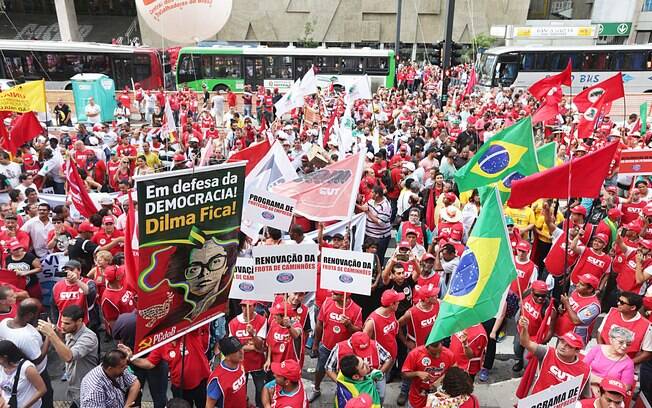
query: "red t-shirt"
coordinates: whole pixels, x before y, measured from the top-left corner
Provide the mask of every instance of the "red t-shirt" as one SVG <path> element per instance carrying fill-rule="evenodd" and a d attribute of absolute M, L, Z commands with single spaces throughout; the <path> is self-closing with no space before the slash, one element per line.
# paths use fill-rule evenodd
<path fill-rule="evenodd" d="M 77 166 L 78 167 L 82 169 L 86 169 L 86 165 L 87 159 L 91 158 L 96 156 L 94 151 L 89 149 L 85 149 L 81 151 L 75 150 L 74 150 L 72 155 L 75 162 Z"/>
<path fill-rule="evenodd" d="M 186 334 L 185 345 L 186 350 L 184 359 L 183 388 L 189 390 L 196 388 L 204 379 L 208 378 L 211 372 L 205 353 L 205 342 L 202 336 L 207 336 L 208 334 L 205 327 Z M 181 377 L 182 361 L 181 354 L 183 342 L 180 338 L 150 352 L 146 359 L 156 366 L 161 360 L 168 361 L 171 383 L 176 387 L 181 387 Z"/>
<path fill-rule="evenodd" d="M 349 318 L 354 326 L 362 327 L 362 320 L 361 307 L 350 299 L 347 299 L 347 304 L 344 310 L 336 304 L 330 296 L 324 302 L 319 311 L 318 320 L 323 323 L 323 334 L 321 342 L 323 346 L 330 350 L 339 342 L 347 339 L 352 335 L 340 321 L 340 316 L 343 314 Z"/>
<path fill-rule="evenodd" d="M 126 156 L 137 156 L 137 148 L 132 145 L 126 145 L 120 144 L 116 149 L 118 158 L 119 157 Z"/>
<path fill-rule="evenodd" d="M 55 284 L 52 290 L 52 300 L 59 312 L 59 316 L 60 316 L 62 311 L 68 306 L 73 305 L 79 305 L 85 314 L 84 317 L 84 323 L 88 323 L 89 320 L 88 315 L 88 307 L 86 297 L 81 288 L 76 284 L 69 284 L 66 279 L 62 279 Z M 85 278 L 81 278 L 82 282 L 88 283 L 89 279 Z M 60 321 L 61 323 L 61 318 L 59 317 L 58 326 L 61 328 Z"/>
<path fill-rule="evenodd" d="M 290 335 L 289 328 L 285 328 L 273 321 L 270 321 L 270 326 L 265 343 L 271 348 L 271 362 L 281 362 L 290 359 L 298 361 L 300 360 L 300 354 L 295 347 L 295 339 Z M 292 327 L 295 328 L 302 329 L 300 322 L 296 321 L 292 323 Z"/>
<path fill-rule="evenodd" d="M 94 243 L 100 246 L 103 246 L 108 244 L 113 240 L 124 236 L 124 232 L 119 230 L 115 229 L 111 235 L 107 234 L 104 229 L 100 229 L 99 231 L 94 234 L 91 240 Z M 124 242 L 117 244 L 110 249 L 111 254 L 115 255 L 120 252 L 124 252 Z"/>
<path fill-rule="evenodd" d="M 101 309 L 105 319 L 108 322 L 115 321 L 120 314 L 132 312 L 135 308 L 134 301 L 134 294 L 125 288 L 117 289 L 113 289 L 107 286 L 102 293 L 101 300 Z"/>
<path fill-rule="evenodd" d="M 441 345 L 441 351 L 439 356 L 435 357 L 428 352 L 425 346 L 419 346 L 412 350 L 407 356 L 401 371 L 406 372 L 424 371 L 430 374 L 431 378 L 427 380 L 422 380 L 418 378 L 412 378 L 409 391 L 408 398 L 410 405 L 415 408 L 421 408 L 425 407 L 428 393 L 433 390 L 431 388 L 436 381 L 445 374 L 449 367 L 455 365 L 455 355 L 447 348 Z"/>

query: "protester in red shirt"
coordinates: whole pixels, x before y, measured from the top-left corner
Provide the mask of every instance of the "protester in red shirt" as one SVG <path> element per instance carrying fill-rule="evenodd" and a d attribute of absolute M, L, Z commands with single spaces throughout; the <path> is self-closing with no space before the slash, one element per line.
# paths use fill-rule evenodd
<path fill-rule="evenodd" d="M 482 367 L 488 343 L 488 336 L 482 324 L 478 323 L 463 330 L 451 336 L 450 350 L 455 355 L 456 365 L 468 373 L 474 380 L 476 375 Z"/>
<path fill-rule="evenodd" d="M 61 328 L 61 320 L 59 314 L 62 311 L 69 305 L 76 305 L 80 307 L 84 313 L 84 323 L 87 324 L 89 320 L 88 312 L 89 306 L 95 301 L 96 291 L 95 283 L 91 280 L 81 277 L 81 263 L 75 260 L 70 260 L 63 266 L 62 271 L 66 272 L 66 277 L 55 284 L 52 289 L 52 299 L 53 313 L 56 318 L 58 327 Z"/>
<path fill-rule="evenodd" d="M 263 403 L 265 407 L 303 408 L 307 408 L 309 405 L 303 384 L 301 378 L 301 367 L 296 360 L 289 359 L 282 362 L 272 364 L 271 368 L 274 376 L 274 380 L 266 384 L 263 394 Z"/>
<path fill-rule="evenodd" d="M 15 317 L 17 312 L 16 297 L 15 293 L 11 287 L 5 286 L 0 286 L 0 321 L 10 318 L 11 319 Z"/>
<path fill-rule="evenodd" d="M 116 229 L 115 226 L 115 218 L 112 216 L 105 216 L 102 220 L 102 228 L 95 233 L 92 238 L 91 241 L 100 246 L 105 246 L 119 238 L 124 237 L 124 232 Z M 119 244 L 114 246 L 109 250 L 113 256 L 124 251 L 124 242 L 120 242 Z"/>
<path fill-rule="evenodd" d="M 419 346 L 409 352 L 401 370 L 404 378 L 411 380 L 408 398 L 411 407 L 418 408 L 426 408 L 427 394 L 435 391 L 449 368 L 455 365 L 455 355 L 439 341 L 423 346 Z"/>
<path fill-rule="evenodd" d="M 290 303 L 285 301 L 282 296 L 278 296 L 270 310 L 270 315 L 269 328 L 266 340 L 267 350 L 267 356 L 264 368 L 265 371 L 269 371 L 272 363 L 278 363 L 291 359 L 298 360 L 299 352 L 295 347 L 295 340 L 300 338 L 303 334 L 303 329 L 299 322 L 295 319 L 296 314 Z"/>
<path fill-rule="evenodd" d="M 106 286 L 101 296 L 101 300 L 100 305 L 103 317 L 110 330 L 120 314 L 133 312 L 135 309 L 135 303 L 134 294 L 123 285 L 125 274 L 124 266 L 117 267 L 112 265 L 104 270 L 104 275 Z"/>
<path fill-rule="evenodd" d="M 576 406 L 583 408 L 604 408 L 621 407 L 625 406 L 625 400 L 628 398 L 626 385 L 616 379 L 608 377 L 604 377 L 601 381 L 599 386 L 600 390 L 600 395 L 595 398 L 589 398 L 580 400 Z"/>

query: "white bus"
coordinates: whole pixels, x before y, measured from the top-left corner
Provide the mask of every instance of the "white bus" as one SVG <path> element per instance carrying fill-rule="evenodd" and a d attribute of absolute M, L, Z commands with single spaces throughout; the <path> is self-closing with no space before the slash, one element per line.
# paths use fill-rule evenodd
<path fill-rule="evenodd" d="M 477 64 L 478 83 L 481 87 L 512 86 L 519 88 L 527 88 L 538 80 L 561 71 L 567 66 L 568 60 L 572 60 L 573 93 L 604 80 L 620 71 L 623 75 L 625 92 L 634 93 L 652 93 L 652 44 L 627 46 L 622 45 L 588 46 L 542 46 L 500 47 L 489 49 L 482 54 Z"/>
<path fill-rule="evenodd" d="M 141 84 L 144 89 L 157 89 L 163 85 L 162 67 L 158 51 L 152 48 L 93 43 L 26 40 L 0 40 L 0 78 L 17 82 L 45 79 L 47 89 L 72 89 L 70 78 L 79 73 L 100 73 L 105 74 L 114 80 L 117 90 L 127 86 L 131 87 L 132 80 Z"/>

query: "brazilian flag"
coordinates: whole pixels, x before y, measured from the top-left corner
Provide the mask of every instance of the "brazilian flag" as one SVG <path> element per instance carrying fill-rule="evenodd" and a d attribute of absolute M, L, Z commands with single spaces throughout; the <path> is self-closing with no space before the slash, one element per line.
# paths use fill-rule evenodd
<path fill-rule="evenodd" d="M 539 167 L 539 170 L 542 171 L 546 170 L 555 166 L 556 162 L 556 142 L 551 142 L 542 146 L 537 149 L 537 155 Z"/>
<path fill-rule="evenodd" d="M 496 315 L 505 292 L 510 284 L 517 276 L 502 208 L 502 203 L 499 197 L 498 191 L 495 187 L 490 195 L 481 207 L 480 214 L 473 228 L 458 266 L 452 276 L 448 291 L 441 302 L 439 314 L 426 343 L 428 344 L 438 341 L 475 324 L 488 320 Z"/>
<path fill-rule="evenodd" d="M 532 130 L 531 117 L 526 117 L 508 128 L 502 130 L 485 143 L 464 167 L 455 172 L 455 180 L 461 192 L 502 181 L 508 188 L 512 181 L 535 173 L 539 170 L 537 160 Z"/>

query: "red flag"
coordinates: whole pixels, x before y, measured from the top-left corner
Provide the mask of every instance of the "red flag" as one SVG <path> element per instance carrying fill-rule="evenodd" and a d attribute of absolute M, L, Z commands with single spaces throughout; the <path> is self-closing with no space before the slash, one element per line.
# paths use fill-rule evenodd
<path fill-rule="evenodd" d="M 610 78 L 595 85 L 585 89 L 573 98 L 573 102 L 580 112 L 584 112 L 599 101 L 603 104 L 611 102 L 620 98 L 624 97 L 624 90 L 622 76 L 620 72 Z"/>
<path fill-rule="evenodd" d="M 24 144 L 32 140 L 39 135 L 43 133 L 43 129 L 34 112 L 27 112 L 18 117 L 14 122 L 8 138 L 5 135 L 3 146 L 9 152 L 14 153 Z"/>
<path fill-rule="evenodd" d="M 461 96 L 461 100 L 462 99 L 466 96 L 471 94 L 477 82 L 477 78 L 476 74 L 475 69 L 473 66 L 469 74 L 469 79 L 463 92 Z"/>
<path fill-rule="evenodd" d="M 5 111 L 0 111 L 0 145 L 4 150 L 9 151 L 11 150 L 9 146 L 10 142 L 10 138 L 9 133 L 4 123 L 4 119 L 11 116 L 11 112 Z"/>
<path fill-rule="evenodd" d="M 571 86 L 572 81 L 571 72 L 572 68 L 570 58 L 565 69 L 558 74 L 542 79 L 531 85 L 528 90 L 535 98 L 540 100 L 549 93 L 552 88 L 561 88 L 561 85 Z"/>
<path fill-rule="evenodd" d="M 561 165 L 512 182 L 511 193 L 508 204 L 512 208 L 521 208 L 530 204 L 540 198 L 567 198 L 569 190 L 569 173 L 571 162 Z M 593 198 L 598 196 L 602 185 L 608 173 L 610 165 L 618 147 L 619 142 L 613 142 L 603 148 L 579 158 L 572 159 L 572 168 L 570 190 L 570 197 L 580 197 Z"/>
<path fill-rule="evenodd" d="M 538 366 L 538 362 L 532 354 L 528 354 L 528 363 L 523 376 L 516 391 L 515 395 L 520 399 L 526 398 L 534 380 Z M 543 320 L 533 341 L 541 345 L 545 338 L 549 329 L 553 305 L 552 301 L 547 308 Z"/>
<path fill-rule="evenodd" d="M 271 146 L 267 138 L 263 142 L 251 144 L 250 146 L 235 153 L 226 161 L 231 162 L 242 161 L 247 160 L 245 171 L 245 177 L 267 153 L 270 150 Z"/>
<path fill-rule="evenodd" d="M 270 191 L 297 200 L 297 205 L 295 209 L 295 213 L 314 221 L 329 221 L 340 220 L 352 217 L 362 175 L 365 157 L 361 152 L 331 164 L 307 176 L 301 176 L 297 178 L 275 186 Z"/>
<path fill-rule="evenodd" d="M 137 287 L 137 283 L 139 272 L 138 267 L 139 263 L 138 254 L 138 243 L 137 230 L 135 220 L 135 209 L 131 194 L 130 192 L 128 195 L 128 210 L 126 218 L 125 233 L 125 253 L 125 268 L 126 272 L 125 279 L 125 285 L 130 290 L 135 291 Z"/>
<path fill-rule="evenodd" d="M 261 122 L 258 132 L 260 134 L 265 132 L 267 128 L 267 122 L 264 115 L 261 118 Z"/>
<path fill-rule="evenodd" d="M 322 147 L 326 148 L 327 145 L 331 134 L 332 134 L 332 130 L 334 125 L 335 120 L 337 116 L 335 109 L 332 113 L 326 128 L 323 138 L 323 142 Z"/>
<path fill-rule="evenodd" d="M 68 193 L 75 207 L 83 217 L 90 218 L 93 214 L 97 213 L 97 208 L 87 192 L 84 181 L 81 178 L 73 161 L 70 157 L 66 163 L 65 170 L 68 188 Z"/>
<path fill-rule="evenodd" d="M 577 133 L 579 138 L 585 139 L 592 136 L 596 128 L 596 124 L 599 118 L 603 107 L 601 101 L 602 100 L 598 100 L 595 105 L 590 106 L 582 115 L 581 113 L 577 129 Z"/>

